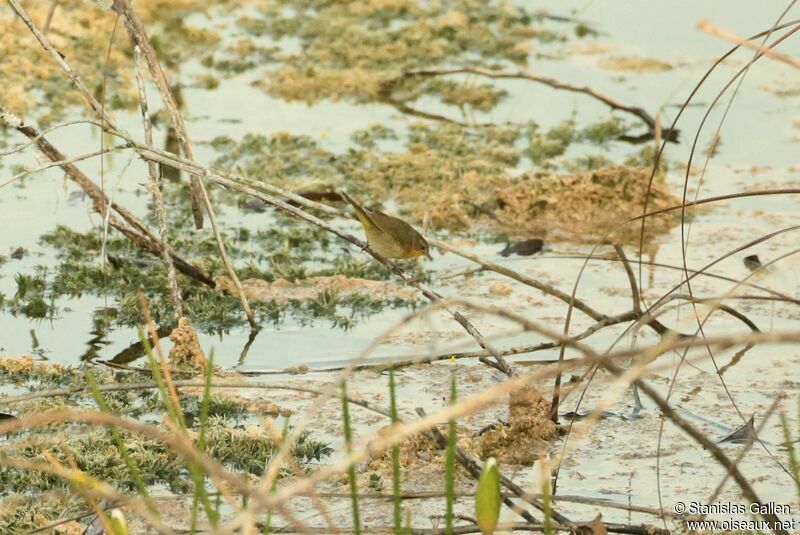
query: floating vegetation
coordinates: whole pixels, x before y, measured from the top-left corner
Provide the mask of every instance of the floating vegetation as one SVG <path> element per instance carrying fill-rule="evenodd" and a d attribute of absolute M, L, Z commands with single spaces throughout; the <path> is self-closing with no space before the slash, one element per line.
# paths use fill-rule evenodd
<path fill-rule="evenodd" d="M 289 315 L 304 323 L 327 319 L 334 327 L 349 328 L 359 319 L 378 312 L 385 306 L 401 307 L 413 305 L 414 293 L 377 280 L 388 277 L 388 272 L 375 263 L 356 259 L 346 250 L 334 250 L 327 234 L 314 227 L 291 225 L 253 232 L 238 233 L 239 240 L 230 240 L 229 254 L 234 258 L 249 258 L 249 264 L 239 272 L 253 301 L 254 312 L 261 322 L 278 325 Z M 62 226 L 42 237 L 43 243 L 55 247 L 60 261 L 56 273 L 44 269 L 36 276 L 18 275 L 18 295 L 5 303 L 8 311 L 37 318 L 55 316 L 58 298 L 91 295 L 112 297 L 116 304 L 94 319 L 106 326 L 137 326 L 141 324 L 141 312 L 137 294 L 140 290 L 147 296 L 154 319 L 160 325 L 171 321 L 174 315 L 162 264 L 144 256 L 124 238 L 109 237 L 105 247 L 110 261 L 105 272 L 97 259 L 102 247 L 100 230 L 79 233 Z M 182 297 L 191 314 L 193 324 L 208 332 L 224 332 L 243 323 L 240 305 L 225 276 L 219 276 L 216 290 L 184 277 L 181 281 Z M 225 272 L 211 245 L 204 245 L 205 237 L 192 238 L 189 233 L 172 241 L 180 247 L 209 255 L 196 260 L 213 274 Z M 335 287 L 345 290 L 335 298 L 335 306 L 319 307 L 309 306 L 308 302 L 317 298 L 320 292 Z M 272 251 L 270 255 L 252 256 L 250 250 Z M 376 285 L 383 289 L 377 293 L 373 292 Z"/>
<path fill-rule="evenodd" d="M 353 137 L 357 146 L 339 154 L 324 150 L 309 136 L 292 136 L 281 133 L 268 136 L 248 134 L 238 143 L 229 138 L 216 138 L 211 145 L 221 153 L 215 165 L 296 190 L 334 191 L 342 186 L 366 198 L 395 200 L 399 207 L 394 211 L 418 224 L 429 211 L 432 229 L 466 230 L 495 225 L 494 231 L 505 231 L 484 216 L 494 212 L 505 200 L 496 193 L 542 176 L 541 169 L 569 171 L 573 173 L 613 166 L 613 162 L 602 155 L 581 155 L 568 158 L 564 156 L 571 145 L 578 143 L 604 147 L 624 133 L 630 123 L 617 117 L 612 117 L 579 129 L 571 119 L 548 129 L 541 129 L 535 122 L 471 128 L 445 123 L 412 123 L 405 132 L 398 132 L 381 125 L 357 132 Z M 652 147 L 648 146 L 628 157 L 628 166 L 652 165 Z M 571 217 L 574 208 L 568 203 L 553 203 L 556 218 Z M 293 244 L 301 248 L 313 248 L 313 243 L 304 237 L 302 227 Z M 298 278 L 296 262 L 286 262 L 292 268 L 282 277 L 291 280 Z M 639 172 L 620 168 L 619 183 Z M 324 250 L 332 245 L 328 238 L 320 237 L 318 245 Z M 603 191 L 614 203 L 615 187 Z M 535 168 L 519 176 L 531 163 L 537 164 Z M 275 257 L 272 263 L 281 266 L 281 257 Z M 622 200 L 630 205 L 632 198 L 629 194 Z M 531 194 L 541 190 L 534 184 Z"/>
<path fill-rule="evenodd" d="M 288 37 L 298 40 L 301 52 L 280 54 L 281 66 L 274 69 L 258 84 L 267 91 L 286 99 L 312 103 L 322 99 L 350 99 L 361 102 L 386 100 L 389 86 L 408 104 L 425 95 L 436 95 L 446 104 L 482 111 L 493 109 L 504 94 L 491 86 L 436 80 L 407 80 L 401 74 L 406 70 L 446 64 L 525 64 L 534 44 L 566 40 L 567 36 L 541 26 L 542 17 L 521 6 L 498 1 L 476 2 L 457 0 L 439 3 L 397 2 L 367 2 L 320 4 L 300 0 L 292 2 L 266 2 L 260 6 L 259 16 L 239 19 L 240 27 L 254 35 L 267 36 L 276 41 Z"/>

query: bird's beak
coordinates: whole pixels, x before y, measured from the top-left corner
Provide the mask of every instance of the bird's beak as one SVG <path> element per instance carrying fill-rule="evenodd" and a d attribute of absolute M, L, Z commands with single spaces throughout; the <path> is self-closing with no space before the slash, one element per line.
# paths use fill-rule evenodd
<path fill-rule="evenodd" d="M 427 252 L 426 250 L 425 255 L 429 260 L 433 260 L 432 256 L 428 250 Z"/>

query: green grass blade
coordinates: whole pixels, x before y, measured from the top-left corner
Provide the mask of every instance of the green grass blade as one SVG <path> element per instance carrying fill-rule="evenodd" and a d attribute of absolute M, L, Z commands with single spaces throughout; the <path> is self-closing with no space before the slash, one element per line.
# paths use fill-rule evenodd
<path fill-rule="evenodd" d="M 446 455 L 445 473 L 446 487 L 446 511 L 445 515 L 446 529 L 445 531 L 446 535 L 452 535 L 453 531 L 455 491 L 456 463 L 456 452 L 457 428 L 455 419 L 448 420 L 448 439 Z M 455 404 L 457 399 L 457 391 L 455 374 L 451 373 L 450 405 Z"/>
<path fill-rule="evenodd" d="M 780 418 L 785 442 L 788 452 L 790 468 L 794 478 L 797 496 L 800 497 L 800 460 L 798 457 L 788 420 L 785 414 L 781 414 Z"/>
<path fill-rule="evenodd" d="M 549 480 L 542 484 L 542 494 L 544 521 L 544 531 L 545 535 L 553 535 L 552 508 L 552 500 Z"/>
<path fill-rule="evenodd" d="M 393 489 L 393 508 L 394 527 L 395 535 L 400 535 L 404 532 L 402 524 L 402 510 L 400 460 L 399 461 L 400 450 L 399 445 L 394 445 L 391 449 L 392 477 Z M 391 420 L 392 424 L 396 424 L 398 420 L 396 396 L 396 387 L 393 367 L 389 367 L 390 410 Z"/>
<path fill-rule="evenodd" d="M 168 393 L 165 381 L 162 375 L 160 367 L 153 354 L 149 339 L 140 327 L 139 333 L 141 342 L 146 356 L 155 382 L 156 382 L 160 395 L 162 403 L 168 415 L 173 422 L 183 428 L 181 424 L 183 421 L 179 408 L 175 407 Z"/>
<path fill-rule="evenodd" d="M 355 470 L 355 466 L 351 465 L 348 469 L 348 477 L 350 489 L 352 509 L 353 527 L 355 535 L 360 535 L 361 532 L 358 491 Z M 345 450 L 348 455 L 352 450 L 352 433 L 350 416 L 349 411 L 349 402 L 347 396 L 346 383 L 342 382 L 342 389 L 343 420 L 345 437 Z"/>
<path fill-rule="evenodd" d="M 112 435 L 113 440 L 129 472 L 138 492 L 142 497 L 149 511 L 157 518 L 160 516 L 156 506 L 149 494 L 140 472 L 135 462 L 131 457 L 120 432 L 116 426 L 111 426 L 110 430 Z M 91 370 L 87 370 L 85 375 L 90 390 L 100 410 L 105 413 L 111 413 L 105 398 L 98 388 L 97 383 Z"/>
<path fill-rule="evenodd" d="M 158 387 L 162 402 L 168 415 L 172 421 L 179 429 L 186 431 L 185 422 L 180 407 L 176 406 L 168 392 L 159 364 L 153 354 L 149 339 L 140 328 L 140 338 L 152 372 L 154 380 Z M 204 476 L 200 467 L 194 462 L 188 462 L 187 465 L 196 491 L 199 495 L 209 520 L 212 525 L 216 525 L 219 518 L 219 514 L 211 504 L 204 483 Z M 196 531 L 190 530 L 192 534 Z"/>
<path fill-rule="evenodd" d="M 207 432 L 212 380 L 213 376 L 213 369 L 214 353 L 212 350 L 204 373 L 204 384 L 203 397 L 200 404 L 199 427 L 199 433 L 196 447 L 201 452 L 205 452 L 205 443 Z M 199 485 L 195 484 L 192 504 L 190 524 L 190 533 L 194 534 L 196 532 L 198 508 L 199 504 L 203 499 L 204 484 Z M 204 507 L 210 508 L 210 504 L 206 496 Z"/>

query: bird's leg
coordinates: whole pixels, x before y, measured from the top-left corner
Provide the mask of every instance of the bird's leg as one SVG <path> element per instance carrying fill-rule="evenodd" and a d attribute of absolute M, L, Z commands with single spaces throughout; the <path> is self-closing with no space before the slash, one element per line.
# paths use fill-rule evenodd
<path fill-rule="evenodd" d="M 632 383 L 631 385 L 634 401 L 633 417 L 638 419 L 639 414 L 643 407 L 641 401 L 636 383 Z"/>

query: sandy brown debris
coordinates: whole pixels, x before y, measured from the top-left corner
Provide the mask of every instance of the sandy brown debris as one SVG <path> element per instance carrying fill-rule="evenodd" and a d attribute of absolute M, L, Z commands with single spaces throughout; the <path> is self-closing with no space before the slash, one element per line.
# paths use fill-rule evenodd
<path fill-rule="evenodd" d="M 590 243 L 601 237 L 618 223 L 641 214 L 651 170 L 644 167 L 611 166 L 596 170 L 571 174 L 527 175 L 521 180 L 512 185 L 496 188 L 495 193 L 503 208 L 498 214 L 499 218 L 510 227 L 519 229 L 519 235 L 538 235 L 545 231 L 552 234 L 560 233 L 563 238 Z M 664 183 L 663 177 L 656 176 L 651 187 L 648 205 L 650 211 L 679 204 L 679 199 L 670 193 Z M 664 232 L 676 224 L 675 217 L 667 215 L 648 218 L 647 231 L 655 233 Z M 628 225 L 619 235 L 624 239 L 629 232 L 638 237 L 640 225 Z"/>
<path fill-rule="evenodd" d="M 443 473 L 444 467 L 444 453 L 435 442 L 424 435 L 420 434 L 405 438 L 400 444 L 400 464 L 403 468 L 406 479 L 419 478 L 420 482 L 439 481 L 432 475 Z M 391 457 L 391 449 L 386 449 L 370 459 L 363 472 L 368 473 L 376 471 L 380 474 L 389 477 L 392 472 Z M 390 435 L 394 430 L 393 426 L 389 425 L 377 430 L 378 437 L 383 438 Z"/>
<path fill-rule="evenodd" d="M 15 357 L 0 356 L 0 371 L 12 375 L 32 375 L 36 374 L 41 375 L 59 375 L 65 372 L 66 367 L 58 363 L 47 361 L 41 361 L 30 355 L 23 355 Z"/>
<path fill-rule="evenodd" d="M 414 291 L 389 282 L 335 275 L 329 276 L 312 277 L 297 283 L 291 282 L 281 278 L 271 283 L 265 280 L 252 278 L 242 281 L 242 287 L 248 300 L 265 302 L 270 301 L 282 302 L 293 301 L 302 301 L 314 299 L 323 291 L 332 291 L 343 297 L 358 294 L 369 295 L 377 299 L 417 299 Z M 236 295 L 232 281 L 227 276 L 220 276 L 215 279 L 217 287 L 226 293 Z"/>
<path fill-rule="evenodd" d="M 549 444 L 557 435 L 556 425 L 549 419 L 550 405 L 535 387 L 528 386 L 511 394 L 509 400 L 509 425 L 499 425 L 477 438 L 477 449 L 481 458 L 495 457 L 503 463 L 529 465 L 535 462 L 546 451 Z"/>
<path fill-rule="evenodd" d="M 180 318 L 177 326 L 169 336 L 174 345 L 169 353 L 169 357 L 172 364 L 179 367 L 184 366 L 189 366 L 203 368 L 207 365 L 207 359 L 200 345 L 197 334 L 191 326 L 187 318 Z"/>

